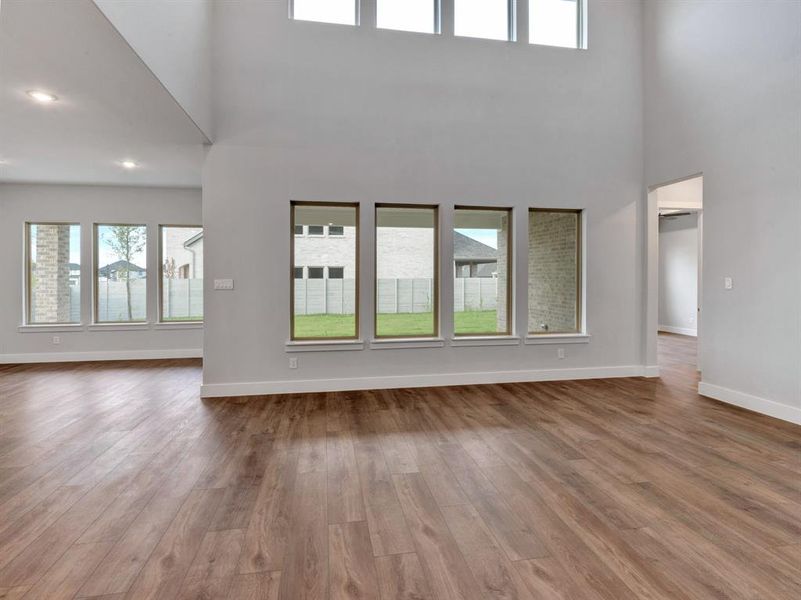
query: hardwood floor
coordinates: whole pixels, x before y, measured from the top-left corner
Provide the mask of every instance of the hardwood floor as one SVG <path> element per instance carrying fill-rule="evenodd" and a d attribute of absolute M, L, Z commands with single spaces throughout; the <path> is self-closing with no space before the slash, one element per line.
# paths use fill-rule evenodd
<path fill-rule="evenodd" d="M 779 600 L 801 597 L 801 428 L 697 396 L 693 341 L 677 336 L 660 336 L 663 380 L 624 379 L 199 400 L 200 365 L 195 360 L 0 367 L 0 599 L 15 598 L 354 599 L 358 600 L 724 598 Z"/>

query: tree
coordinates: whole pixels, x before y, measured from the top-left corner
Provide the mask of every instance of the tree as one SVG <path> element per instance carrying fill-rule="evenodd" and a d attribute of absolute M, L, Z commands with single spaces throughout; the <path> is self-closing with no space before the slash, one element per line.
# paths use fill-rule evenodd
<path fill-rule="evenodd" d="M 109 227 L 109 234 L 105 240 L 112 251 L 122 263 L 118 274 L 125 279 L 128 320 L 132 320 L 132 311 L 130 274 L 133 258 L 144 250 L 146 241 L 145 228 L 141 226 L 121 225 L 114 225 Z"/>

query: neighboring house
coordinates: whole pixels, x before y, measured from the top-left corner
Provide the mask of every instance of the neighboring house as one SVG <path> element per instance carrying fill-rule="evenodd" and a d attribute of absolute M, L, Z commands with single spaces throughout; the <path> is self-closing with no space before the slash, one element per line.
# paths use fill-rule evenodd
<path fill-rule="evenodd" d="M 146 277 L 146 269 L 129 262 L 123 260 L 119 260 L 98 269 L 98 278 L 107 279 L 111 281 L 124 280 L 126 271 L 130 274 L 130 279 L 142 279 Z"/>
<path fill-rule="evenodd" d="M 69 277 L 70 285 L 73 286 L 79 282 L 80 278 L 80 265 L 76 263 L 68 263 L 69 271 Z"/>
<path fill-rule="evenodd" d="M 354 227 L 316 226 L 295 226 L 295 279 L 350 279 L 355 277 Z M 378 279 L 432 278 L 433 232 L 428 229 L 402 228 L 380 228 L 377 243 Z M 454 231 L 454 272 L 457 277 L 494 277 L 497 273 L 497 249 Z"/>
<path fill-rule="evenodd" d="M 163 265 L 165 272 L 171 272 L 174 279 L 203 279 L 203 232 L 201 228 L 172 227 L 165 229 L 164 252 L 165 260 Z"/>

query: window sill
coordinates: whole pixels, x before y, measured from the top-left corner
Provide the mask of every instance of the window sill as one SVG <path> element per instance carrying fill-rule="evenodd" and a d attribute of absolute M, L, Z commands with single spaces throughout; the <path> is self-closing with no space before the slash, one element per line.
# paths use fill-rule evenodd
<path fill-rule="evenodd" d="M 588 343 L 591 337 L 590 334 L 582 333 L 572 333 L 568 334 L 552 334 L 532 335 L 526 336 L 524 343 L 528 345 L 555 344 L 575 344 Z"/>
<path fill-rule="evenodd" d="M 520 344 L 520 338 L 516 336 L 504 336 L 461 336 L 451 339 L 450 345 L 454 347 L 489 346 L 511 346 Z"/>
<path fill-rule="evenodd" d="M 357 351 L 365 349 L 363 340 L 343 340 L 335 341 L 316 340 L 314 341 L 288 341 L 285 345 L 285 351 L 289 353 L 302 352 L 317 352 L 340 351 Z"/>
<path fill-rule="evenodd" d="M 43 324 L 39 325 L 33 324 L 23 325 L 18 326 L 18 333 L 46 333 L 50 332 L 52 333 L 67 332 L 84 331 L 84 324 Z"/>
<path fill-rule="evenodd" d="M 389 338 L 387 339 L 373 339 L 370 343 L 370 348 L 375 350 L 394 349 L 417 348 L 431 348 L 444 347 L 446 341 L 442 338 Z"/>
<path fill-rule="evenodd" d="M 198 321 L 172 322 L 165 321 L 153 324 L 153 329 L 170 330 L 203 329 L 203 321 Z"/>
<path fill-rule="evenodd" d="M 126 331 L 145 330 L 149 330 L 152 326 L 148 323 L 95 323 L 88 326 L 88 331 Z"/>

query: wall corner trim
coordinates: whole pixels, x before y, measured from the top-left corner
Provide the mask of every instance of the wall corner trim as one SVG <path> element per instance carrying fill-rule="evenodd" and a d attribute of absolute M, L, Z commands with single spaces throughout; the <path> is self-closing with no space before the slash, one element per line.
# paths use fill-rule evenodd
<path fill-rule="evenodd" d="M 634 377 L 643 377 L 646 373 L 646 367 L 642 365 L 594 367 L 567 369 L 554 369 L 453 373 L 347 378 L 214 383 L 204 383 L 201 387 L 201 397 L 215 397 L 344 391 L 372 389 L 383 389 L 503 383 Z"/>
<path fill-rule="evenodd" d="M 139 360 L 193 358 L 202 358 L 204 352 L 199 348 L 186 349 L 140 350 L 106 351 L 65 352 L 45 353 L 0 354 L 0 364 L 27 364 L 65 362 L 93 362 L 123 360 Z"/>
<path fill-rule="evenodd" d="M 701 381 L 698 386 L 698 393 L 703 396 L 782 420 L 801 425 L 801 408 L 792 406 L 709 383 Z"/>

